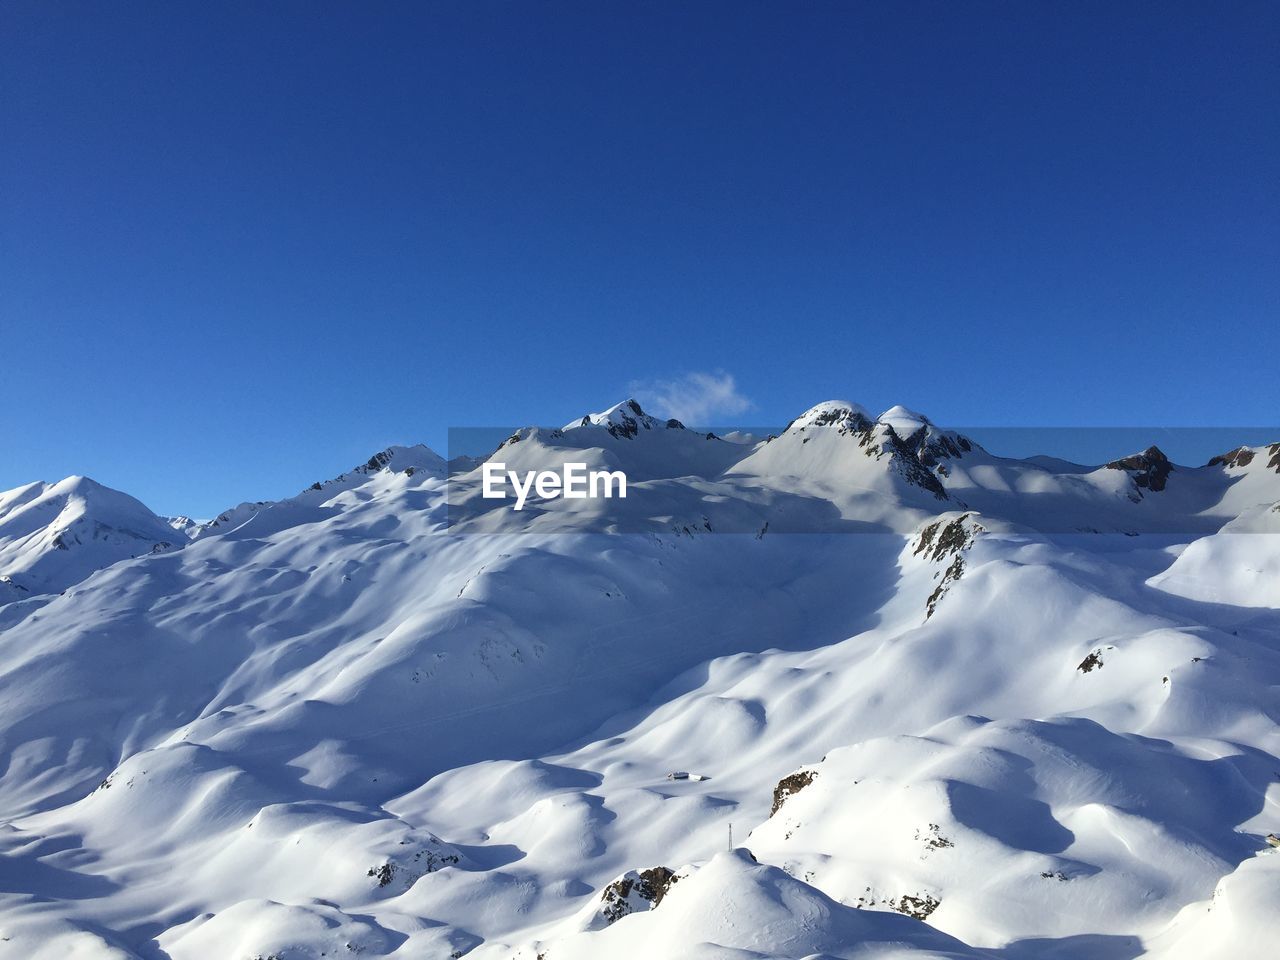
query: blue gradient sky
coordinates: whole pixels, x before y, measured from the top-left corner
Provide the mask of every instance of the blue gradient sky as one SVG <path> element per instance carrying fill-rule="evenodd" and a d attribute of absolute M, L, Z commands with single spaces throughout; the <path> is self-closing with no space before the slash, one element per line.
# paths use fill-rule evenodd
<path fill-rule="evenodd" d="M 79 472 L 136 494 L 156 510 L 205 516 L 239 500 L 286 496 L 394 441 L 443 445 L 449 425 L 563 422 L 634 392 L 704 411 L 711 422 L 783 423 L 816 401 L 843 396 L 877 409 L 901 402 L 946 423 L 1008 425 L 1275 424 L 1280 270 L 1280 9 L 1273 3 L 492 4 L 78 4 L 23 1 L 0 9 L 0 487 Z"/>

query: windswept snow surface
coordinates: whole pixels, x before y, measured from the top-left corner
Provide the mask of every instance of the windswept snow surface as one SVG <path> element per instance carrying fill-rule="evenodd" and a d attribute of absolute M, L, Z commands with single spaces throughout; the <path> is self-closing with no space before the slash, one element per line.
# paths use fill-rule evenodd
<path fill-rule="evenodd" d="M 629 473 L 626 500 L 540 501 L 520 514 L 480 496 L 479 469 L 418 447 L 395 447 L 286 501 L 241 504 L 207 524 L 157 518 L 134 500 L 81 478 L 2 493 L 0 497 L 0 753 L 0 957 L 135 960 L 308 960 L 347 956 L 411 958 L 1000 958 L 1004 960 L 1181 960 L 1267 956 L 1276 946 L 1280 859 L 1264 838 L 1280 830 L 1279 447 L 1238 450 L 1205 467 L 1175 466 L 1151 449 L 1098 467 L 1004 459 L 900 406 L 879 416 L 840 400 L 814 406 L 775 438 L 733 442 L 650 417 L 629 401 L 556 430 L 521 429 L 491 457 L 521 471 L 574 461 Z"/>

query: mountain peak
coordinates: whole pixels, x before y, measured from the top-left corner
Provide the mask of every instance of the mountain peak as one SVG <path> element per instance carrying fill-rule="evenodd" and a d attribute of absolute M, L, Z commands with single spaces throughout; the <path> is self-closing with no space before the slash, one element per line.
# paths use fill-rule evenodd
<path fill-rule="evenodd" d="M 818 426 L 827 426 L 859 419 L 871 422 L 873 418 L 867 408 L 855 403 L 843 400 L 829 400 L 815 405 L 807 410 L 789 424 L 787 430 L 797 427 Z"/>
<path fill-rule="evenodd" d="M 567 430 L 585 427 L 603 427 L 613 436 L 621 438 L 631 438 L 636 436 L 643 430 L 684 429 L 684 425 L 677 419 L 662 420 L 645 413 L 638 402 L 633 398 L 628 398 L 602 412 L 587 414 L 579 420 L 566 425 L 563 429 Z"/>
<path fill-rule="evenodd" d="M 416 470 L 424 468 L 442 470 L 445 462 L 437 453 L 423 443 L 409 446 L 394 445 L 375 453 L 364 463 L 352 469 L 351 473 L 372 474 L 384 469 L 390 469 L 394 471 Z"/>
<path fill-rule="evenodd" d="M 78 474 L 52 484 L 38 482 L 0 493 L 0 574 L 28 594 L 55 593 L 79 582 L 97 569 L 125 559 L 170 548 L 176 538 L 174 529 L 135 498 Z"/>
<path fill-rule="evenodd" d="M 926 427 L 932 426 L 932 422 L 925 416 L 902 405 L 895 405 L 884 412 L 877 418 L 878 422 L 890 426 L 901 438 L 906 439 Z"/>
<path fill-rule="evenodd" d="M 1168 477 L 1174 466 L 1164 453 L 1153 444 L 1140 453 L 1109 462 L 1105 466 L 1110 469 L 1130 471 L 1136 486 L 1158 492 L 1164 489 Z"/>
<path fill-rule="evenodd" d="M 110 489 L 106 487 L 89 477 L 82 475 L 71 475 L 49 486 L 50 495 L 92 495 L 98 492 Z"/>

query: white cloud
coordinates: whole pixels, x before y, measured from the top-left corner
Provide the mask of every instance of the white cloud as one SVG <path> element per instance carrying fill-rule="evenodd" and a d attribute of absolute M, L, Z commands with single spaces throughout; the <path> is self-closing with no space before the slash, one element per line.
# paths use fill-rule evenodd
<path fill-rule="evenodd" d="M 735 416 L 752 408 L 752 402 L 738 391 L 734 376 L 723 371 L 709 372 L 691 372 L 673 379 L 633 382 L 630 389 L 632 394 L 648 412 L 665 417 L 677 419 L 687 424 L 698 426 L 712 425 L 719 418 Z"/>

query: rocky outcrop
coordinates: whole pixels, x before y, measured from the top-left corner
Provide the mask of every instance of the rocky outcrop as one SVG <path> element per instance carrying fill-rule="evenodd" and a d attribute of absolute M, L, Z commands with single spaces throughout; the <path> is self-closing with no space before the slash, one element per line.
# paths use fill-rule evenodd
<path fill-rule="evenodd" d="M 803 770 L 780 779 L 773 792 L 773 800 L 770 817 L 774 816 L 781 808 L 787 799 L 811 784 L 816 776 L 816 771 Z"/>
<path fill-rule="evenodd" d="M 975 520 L 973 514 L 965 513 L 957 517 L 939 520 L 925 526 L 916 539 L 913 554 L 935 564 L 947 563 L 934 590 L 926 601 L 926 619 L 932 616 L 939 602 L 953 584 L 961 578 L 965 570 L 964 554 L 973 544 L 978 533 L 984 532 L 985 528 Z"/>
<path fill-rule="evenodd" d="M 949 495 L 934 470 L 944 458 L 962 455 L 973 446 L 966 440 L 962 442 L 935 430 L 926 421 L 905 440 L 892 425 L 873 419 L 863 408 L 837 402 L 829 402 L 813 408 L 789 424 L 784 432 L 804 433 L 811 428 L 832 428 L 841 436 L 848 436 L 870 457 L 877 460 L 887 457 L 902 477 L 909 483 L 927 490 L 940 500 L 949 499 Z"/>
<path fill-rule="evenodd" d="M 603 904 L 601 914 L 608 925 L 634 912 L 656 909 L 668 891 L 679 879 L 679 875 L 665 866 L 656 866 L 640 871 L 631 871 L 606 886 L 602 892 L 601 900 Z"/>
<path fill-rule="evenodd" d="M 884 438 L 883 449 L 889 453 L 902 476 L 910 483 L 928 490 L 941 500 L 950 499 L 947 491 L 932 469 L 938 465 L 937 451 L 945 449 L 922 441 L 917 446 L 910 441 L 901 439 L 893 428 L 886 426 L 884 430 Z M 921 459 L 922 452 L 928 461 Z M 958 445 L 954 449 L 959 450 Z"/>
<path fill-rule="evenodd" d="M 1108 469 L 1123 470 L 1129 472 L 1138 491 L 1147 490 L 1158 492 L 1164 490 L 1169 475 L 1175 467 L 1160 449 L 1153 445 L 1142 452 L 1110 462 L 1105 465 Z"/>
<path fill-rule="evenodd" d="M 1085 657 L 1077 667 L 1077 670 L 1082 673 L 1089 673 L 1096 669 L 1101 669 L 1104 664 L 1101 648 L 1091 652 Z"/>
<path fill-rule="evenodd" d="M 439 849 L 424 848 L 416 850 L 410 855 L 400 855 L 394 860 L 389 860 L 368 869 L 367 876 L 375 879 L 379 888 L 385 888 L 398 879 L 406 889 L 422 876 L 435 872 L 447 866 L 457 865 L 461 860 L 460 854 L 450 852 L 443 852 Z M 435 838 L 431 838 L 441 848 L 448 850 Z"/>
<path fill-rule="evenodd" d="M 637 401 L 630 398 L 601 413 L 584 415 L 580 420 L 565 426 L 566 430 L 591 427 L 603 427 L 612 436 L 619 439 L 632 439 L 644 431 L 663 430 L 685 430 L 684 426 L 679 420 L 673 419 L 662 420 L 645 413 Z"/>
<path fill-rule="evenodd" d="M 1207 466 L 1224 466 L 1230 468 L 1242 468 L 1248 466 L 1253 460 L 1256 454 L 1250 447 L 1240 446 L 1224 454 L 1213 457 L 1208 461 Z"/>

